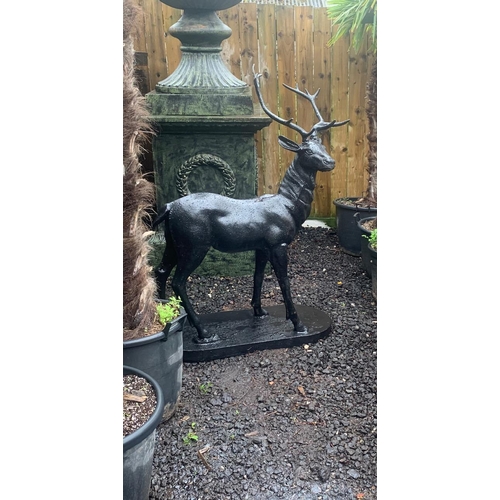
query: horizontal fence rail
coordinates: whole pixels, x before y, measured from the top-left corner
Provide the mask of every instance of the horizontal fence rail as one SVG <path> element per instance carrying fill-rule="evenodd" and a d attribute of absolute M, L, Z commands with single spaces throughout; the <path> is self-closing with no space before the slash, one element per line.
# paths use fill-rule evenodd
<path fill-rule="evenodd" d="M 242 3 L 268 4 L 282 5 L 293 6 L 305 6 L 322 7 L 326 7 L 326 0 L 242 0 Z"/>
<path fill-rule="evenodd" d="M 261 75 L 261 87 L 264 100 L 270 110 L 286 120 L 291 118 L 303 128 L 309 130 L 317 120 L 310 103 L 283 87 L 282 83 L 313 93 L 320 88 L 316 103 L 325 121 L 350 119 L 349 124 L 328 130 L 323 136 L 323 143 L 337 163 L 333 172 L 318 172 L 316 189 L 311 211 L 311 217 L 328 218 L 335 215 L 334 199 L 362 196 L 367 186 L 367 151 L 366 87 L 373 60 L 366 39 L 358 54 L 349 48 L 349 39 L 346 35 L 330 48 L 327 44 L 333 33 L 331 23 L 327 16 L 324 0 L 258 0 L 246 1 L 218 13 L 222 21 L 232 29 L 232 35 L 222 42 L 222 58 L 232 73 L 253 88 L 252 64 Z M 181 58 L 180 41 L 167 33 L 168 29 L 183 15 L 181 10 L 172 8 L 156 0 L 137 0 L 143 11 L 142 25 L 134 37 L 134 44 L 141 91 L 147 93 L 175 70 Z M 293 130 L 274 122 L 269 126 L 255 134 L 258 160 L 258 194 L 276 193 L 282 178 L 294 155 L 280 147 L 277 140 L 279 134 L 300 142 L 300 138 Z M 253 89 L 254 102 L 258 105 L 258 99 Z"/>

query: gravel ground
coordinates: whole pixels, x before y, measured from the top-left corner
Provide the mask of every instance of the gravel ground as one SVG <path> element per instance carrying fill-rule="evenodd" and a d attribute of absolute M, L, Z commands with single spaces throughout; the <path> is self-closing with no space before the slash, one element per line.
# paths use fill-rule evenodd
<path fill-rule="evenodd" d="M 151 499 L 202 500 L 279 499 L 376 500 L 376 448 L 377 440 L 376 395 L 376 304 L 371 294 L 371 281 L 361 267 L 361 259 L 347 255 L 339 249 L 337 235 L 331 228 L 302 228 L 289 249 L 289 273 L 294 303 L 315 307 L 329 314 L 332 320 L 332 334 L 314 344 L 286 349 L 267 350 L 230 358 L 201 363 L 184 363 L 183 385 L 180 403 L 172 419 L 158 427 L 150 495 Z M 193 274 L 188 285 L 188 292 L 198 313 L 250 308 L 252 277 L 205 277 Z M 264 307 L 283 303 L 275 274 L 266 274 L 262 293 Z"/>

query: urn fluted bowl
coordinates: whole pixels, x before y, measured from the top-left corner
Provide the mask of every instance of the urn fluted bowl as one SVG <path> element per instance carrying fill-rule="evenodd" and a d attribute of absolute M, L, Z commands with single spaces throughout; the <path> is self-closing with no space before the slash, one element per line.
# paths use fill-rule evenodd
<path fill-rule="evenodd" d="M 242 1 L 240 0 L 161 0 L 161 2 L 174 8 L 183 9 L 197 9 L 214 11 L 223 10 L 231 7 L 236 5 Z"/>

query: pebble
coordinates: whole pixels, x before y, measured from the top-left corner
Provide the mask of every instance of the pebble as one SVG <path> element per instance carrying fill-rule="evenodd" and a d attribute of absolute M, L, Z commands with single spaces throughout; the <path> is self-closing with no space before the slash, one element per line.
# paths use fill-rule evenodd
<path fill-rule="evenodd" d="M 347 472 L 348 475 L 356 479 L 360 477 L 360 475 L 357 471 L 353 469 L 349 469 Z"/>

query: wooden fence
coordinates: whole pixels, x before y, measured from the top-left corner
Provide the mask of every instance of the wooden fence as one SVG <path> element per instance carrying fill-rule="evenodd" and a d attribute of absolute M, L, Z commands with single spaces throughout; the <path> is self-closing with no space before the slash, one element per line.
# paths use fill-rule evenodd
<path fill-rule="evenodd" d="M 350 49 L 347 35 L 330 48 L 326 45 L 332 34 L 332 27 L 324 7 L 281 5 L 274 3 L 260 4 L 247 2 L 219 12 L 222 21 L 232 29 L 232 36 L 222 43 L 222 58 L 235 76 L 253 87 L 252 64 L 262 74 L 261 87 L 264 99 L 270 109 L 284 119 L 292 118 L 305 129 L 310 129 L 317 120 L 309 102 L 283 87 L 283 83 L 295 87 L 298 82 L 301 90 L 308 89 L 311 93 L 321 89 L 316 102 L 325 121 L 350 119 L 350 124 L 331 129 L 323 137 L 323 142 L 337 163 L 333 172 L 318 173 L 316 190 L 311 212 L 312 217 L 331 217 L 335 215 L 334 199 L 346 196 L 361 196 L 367 187 L 367 122 L 365 110 L 366 83 L 370 73 L 373 56 L 367 51 L 367 40 L 357 55 Z M 141 89 L 144 93 L 154 90 L 155 85 L 173 72 L 179 63 L 181 55 L 179 40 L 168 34 L 168 28 L 180 18 L 182 11 L 165 5 L 158 0 L 138 0 L 143 10 L 143 25 L 134 38 L 134 47 L 137 53 L 138 71 L 142 74 Z M 279 134 L 300 142 L 300 138 L 290 129 L 274 122 L 270 126 L 255 134 L 258 159 L 258 194 L 276 193 L 280 182 L 293 157 L 292 153 L 279 147 L 277 140 Z M 259 102 L 253 90 L 254 102 Z"/>

